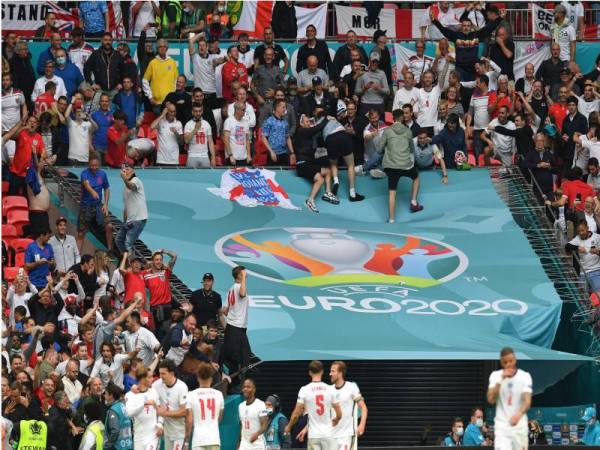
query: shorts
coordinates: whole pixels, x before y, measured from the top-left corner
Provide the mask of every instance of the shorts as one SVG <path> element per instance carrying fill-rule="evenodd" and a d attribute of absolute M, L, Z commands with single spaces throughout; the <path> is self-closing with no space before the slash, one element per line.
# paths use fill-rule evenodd
<path fill-rule="evenodd" d="M 515 430 L 495 430 L 494 447 L 497 450 L 527 450 L 529 442 L 527 429 L 519 431 Z"/>
<path fill-rule="evenodd" d="M 78 231 L 85 231 L 89 229 L 95 225 L 99 227 L 103 227 L 105 223 L 105 219 L 102 212 L 102 208 L 100 204 L 96 205 L 81 204 L 78 219 Z"/>
<path fill-rule="evenodd" d="M 328 136 L 325 141 L 325 145 L 327 149 L 328 157 L 329 161 L 337 161 L 340 156 L 347 156 L 353 154 L 353 146 L 352 139 L 349 134 L 344 131 L 339 131 Z"/>
<path fill-rule="evenodd" d="M 354 446 L 354 436 L 346 436 L 348 437 L 344 437 L 334 438 L 334 439 L 336 446 L 337 447 L 333 450 L 353 450 Z"/>
<path fill-rule="evenodd" d="M 194 446 L 193 443 L 191 449 L 194 450 L 220 450 L 220 446 L 218 445 L 214 445 L 198 446 Z"/>
<path fill-rule="evenodd" d="M 315 161 L 307 161 L 296 165 L 296 171 L 298 176 L 306 179 L 312 182 L 316 174 L 320 173 L 323 168 L 329 167 L 329 162 L 326 157 L 322 157 L 314 160 Z"/>
<path fill-rule="evenodd" d="M 209 168 L 211 167 L 210 162 L 210 158 L 207 156 L 188 156 L 186 164 L 186 167 L 191 168 Z"/>
<path fill-rule="evenodd" d="M 397 169 L 387 168 L 383 171 L 388 175 L 388 190 L 396 190 L 398 182 L 401 177 L 407 177 L 413 180 L 417 179 L 419 175 L 417 168 L 414 165 L 412 168 L 407 170 L 403 169 Z"/>
<path fill-rule="evenodd" d="M 183 448 L 184 438 L 177 439 L 173 439 L 165 437 L 164 438 L 164 449 L 167 450 L 183 450 Z"/>
<path fill-rule="evenodd" d="M 336 450 L 336 442 L 334 439 L 326 438 L 308 438 L 307 443 L 307 450 Z"/>
<path fill-rule="evenodd" d="M 499 152 L 495 150 L 494 149 L 493 157 L 498 160 L 501 161 L 503 167 L 511 167 L 513 164 L 513 153 Z"/>
<path fill-rule="evenodd" d="M 265 438 L 259 437 L 254 443 L 250 443 L 250 442 L 243 439 L 240 442 L 239 449 L 237 450 L 266 450 L 266 445 L 264 439 Z"/>

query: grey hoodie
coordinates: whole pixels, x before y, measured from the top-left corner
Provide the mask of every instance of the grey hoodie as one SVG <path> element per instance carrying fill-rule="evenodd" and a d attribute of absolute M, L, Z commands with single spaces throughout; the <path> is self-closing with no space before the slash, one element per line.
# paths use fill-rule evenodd
<path fill-rule="evenodd" d="M 411 130 L 399 122 L 394 122 L 392 126 L 386 128 L 377 146 L 379 151 L 384 151 L 383 162 L 384 169 L 393 169 L 410 170 L 414 165 L 414 147 L 412 134 Z"/>

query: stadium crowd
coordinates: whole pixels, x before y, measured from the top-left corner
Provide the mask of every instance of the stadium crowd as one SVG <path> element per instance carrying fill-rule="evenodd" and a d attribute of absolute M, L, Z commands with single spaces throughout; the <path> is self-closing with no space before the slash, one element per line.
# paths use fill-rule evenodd
<path fill-rule="evenodd" d="M 390 224 L 395 220 L 396 189 L 401 176 L 413 180 L 409 211 L 415 213 L 425 208 L 418 200 L 419 171 L 439 169 L 441 183 L 452 183 L 452 171 L 495 164 L 508 173 L 518 167 L 539 185 L 539 200 L 556 211 L 559 225 L 595 291 L 600 291 L 600 199 L 600 54 L 592 71 L 583 75 L 574 60 L 583 16 L 580 2 L 563 2 L 555 6 L 550 57 L 537 68 L 528 63 L 523 78 L 514 79 L 515 45 L 505 13 L 490 3 L 485 10 L 469 3 L 456 27 L 447 25 L 450 2 L 439 2 L 439 12 L 426 17 L 415 53 L 401 71 L 401 81 L 394 85 L 388 39 L 384 31 L 375 31 L 369 54 L 350 30 L 332 60 L 325 41 L 317 39 L 315 26 L 309 25 L 296 62 L 297 77 L 287 74 L 291 63 L 276 40 L 296 35 L 293 2 L 276 2 L 272 26 L 264 29 L 264 39 L 253 49 L 246 33 L 232 38 L 221 1 L 209 12 L 196 2 L 140 2 L 130 24 L 136 43 L 137 64 L 127 43 L 113 43 L 103 2 L 80 2 L 83 27 L 72 30 L 70 43 L 64 42 L 51 11 L 36 36 L 48 39 L 49 47 L 33 62 L 27 40 L 9 32 L 2 41 L 2 171 L 10 198 L 25 197 L 25 205 L 14 200 L 15 211 L 28 210 L 27 227 L 14 227 L 11 243 L 3 228 L 3 278 L 11 281 L 2 290 L 2 412 L 5 442 L 36 446 L 30 425 L 44 428 L 48 447 L 91 449 L 149 449 L 162 436 L 166 450 L 187 446 L 191 436 L 193 448 L 219 445 L 218 425 L 228 391 L 241 392 L 247 401 L 240 405 L 243 449 L 284 448 L 291 445 L 290 431 L 303 410 L 298 405 L 288 424 L 276 395 L 257 401 L 254 381 L 243 378 L 248 367 L 258 362 L 247 339 L 248 303 L 245 268 L 235 268 L 226 304 L 213 289 L 214 275 L 204 274 L 201 287 L 187 301 L 174 302 L 169 280 L 178 255 L 160 248 L 148 262 L 134 255 L 134 244 L 149 218 L 142 181 L 135 174 L 134 167 L 290 166 L 311 184 L 305 207 L 318 213 L 317 200 L 341 204 L 339 167 L 346 167 L 348 201 L 365 201 L 357 188 L 363 177 L 387 178 Z M 336 361 L 329 372 L 332 383 L 345 391 L 333 428 L 309 425 L 308 440 L 333 435 L 347 450 L 348 440 L 365 432 L 367 409 L 356 384 L 345 383 L 346 365 Z M 49 219 L 50 199 L 43 175 L 47 166 L 87 166 L 81 175 L 81 201 L 76 237 L 67 233 L 68 220 L 62 216 L 51 226 Z M 481 409 L 474 409 L 469 426 L 456 418 L 445 445 L 489 445 Z M 125 220 L 114 242 L 109 215 L 110 186 L 103 167 L 119 168 L 125 188 Z M 187 80 L 168 53 L 169 38 L 187 38 L 194 79 Z M 107 252 L 83 253 L 85 232 L 99 226 L 106 235 Z M 315 361 L 308 368 L 314 383 L 321 383 L 324 367 Z M 347 417 L 356 402 L 363 413 L 357 429 Z M 600 436 L 595 413 L 585 412 L 592 436 Z M 436 57 L 425 56 L 425 39 L 436 40 Z M 297 446 L 308 430 L 302 425 L 291 436 Z M 479 42 L 485 43 L 484 57 L 478 57 Z M 541 430 L 533 425 L 530 433 L 536 440 Z M 96 50 L 85 39 L 101 40 Z M 111 257 L 121 262 L 113 271 Z M 17 270 L 7 277 L 9 266 Z"/>

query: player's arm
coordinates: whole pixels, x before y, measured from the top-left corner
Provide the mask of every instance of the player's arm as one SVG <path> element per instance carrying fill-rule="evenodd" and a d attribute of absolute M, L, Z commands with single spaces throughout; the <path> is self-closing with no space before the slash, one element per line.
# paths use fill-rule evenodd
<path fill-rule="evenodd" d="M 487 400 L 489 404 L 495 404 L 498 398 L 502 380 L 503 378 L 502 376 L 498 376 L 496 372 L 493 372 L 490 376 L 489 384 L 487 394 Z"/>
<path fill-rule="evenodd" d="M 161 406 L 157 407 L 157 415 L 160 417 L 181 418 L 186 417 L 187 422 L 187 417 L 186 408 L 185 404 L 180 406 L 179 410 L 172 410 L 174 411 L 167 410 L 167 406 Z M 191 413 L 190 409 L 187 411 Z"/>
<path fill-rule="evenodd" d="M 259 430 L 252 435 L 250 437 L 250 442 L 255 442 L 258 438 L 260 436 L 266 432 L 269 424 L 268 416 L 266 414 L 265 416 L 261 416 L 259 417 L 260 425 Z"/>
<path fill-rule="evenodd" d="M 189 442 L 192 429 L 193 425 L 193 417 L 191 408 L 186 410 L 185 421 L 185 432 L 184 447 L 186 447 Z"/>
<path fill-rule="evenodd" d="M 290 418 L 290 420 L 288 424 L 285 429 L 285 434 L 290 434 L 291 431 L 294 426 L 300 417 L 303 415 L 304 411 L 304 403 L 297 402 L 295 407 Z"/>
<path fill-rule="evenodd" d="M 332 406 L 335 412 L 335 416 L 332 420 L 332 424 L 334 427 L 338 424 L 342 417 L 342 411 L 340 406 L 339 403 L 333 403 Z"/>
<path fill-rule="evenodd" d="M 530 408 L 531 406 L 532 396 L 531 392 L 524 392 L 521 396 L 521 406 L 518 412 L 511 417 L 510 422 L 512 426 L 516 426 L 517 424 Z"/>
<path fill-rule="evenodd" d="M 246 275 L 246 270 L 242 270 L 241 273 L 241 280 L 239 292 L 240 297 L 246 297 L 247 293 L 246 283 L 246 279 L 247 273 Z"/>
<path fill-rule="evenodd" d="M 357 433 L 358 437 L 363 435 L 365 431 L 368 414 L 368 409 L 366 405 L 366 403 L 362 397 L 357 403 L 360 410 L 360 422 L 357 429 Z"/>

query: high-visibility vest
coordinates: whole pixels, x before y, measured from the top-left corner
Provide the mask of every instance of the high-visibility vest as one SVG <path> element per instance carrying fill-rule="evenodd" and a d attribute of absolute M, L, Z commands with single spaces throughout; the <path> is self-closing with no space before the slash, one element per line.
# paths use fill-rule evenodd
<path fill-rule="evenodd" d="M 167 6 L 171 6 L 171 5 L 176 7 L 176 17 L 175 21 L 176 23 L 176 27 L 179 28 L 182 18 L 183 11 L 182 8 L 181 1 L 177 0 L 172 0 L 167 2 Z M 162 19 L 162 24 L 163 36 L 169 36 L 169 20 L 166 11 L 166 7 L 163 14 Z M 177 33 L 177 37 L 179 37 L 178 32 Z"/>
<path fill-rule="evenodd" d="M 22 420 L 20 423 L 20 438 L 17 450 L 46 450 L 47 444 L 47 427 L 46 422 L 34 420 Z"/>
<path fill-rule="evenodd" d="M 104 424 L 100 421 L 95 421 L 88 425 L 86 432 L 92 432 L 95 437 L 96 446 L 96 450 L 103 450 L 104 434 Z"/>

